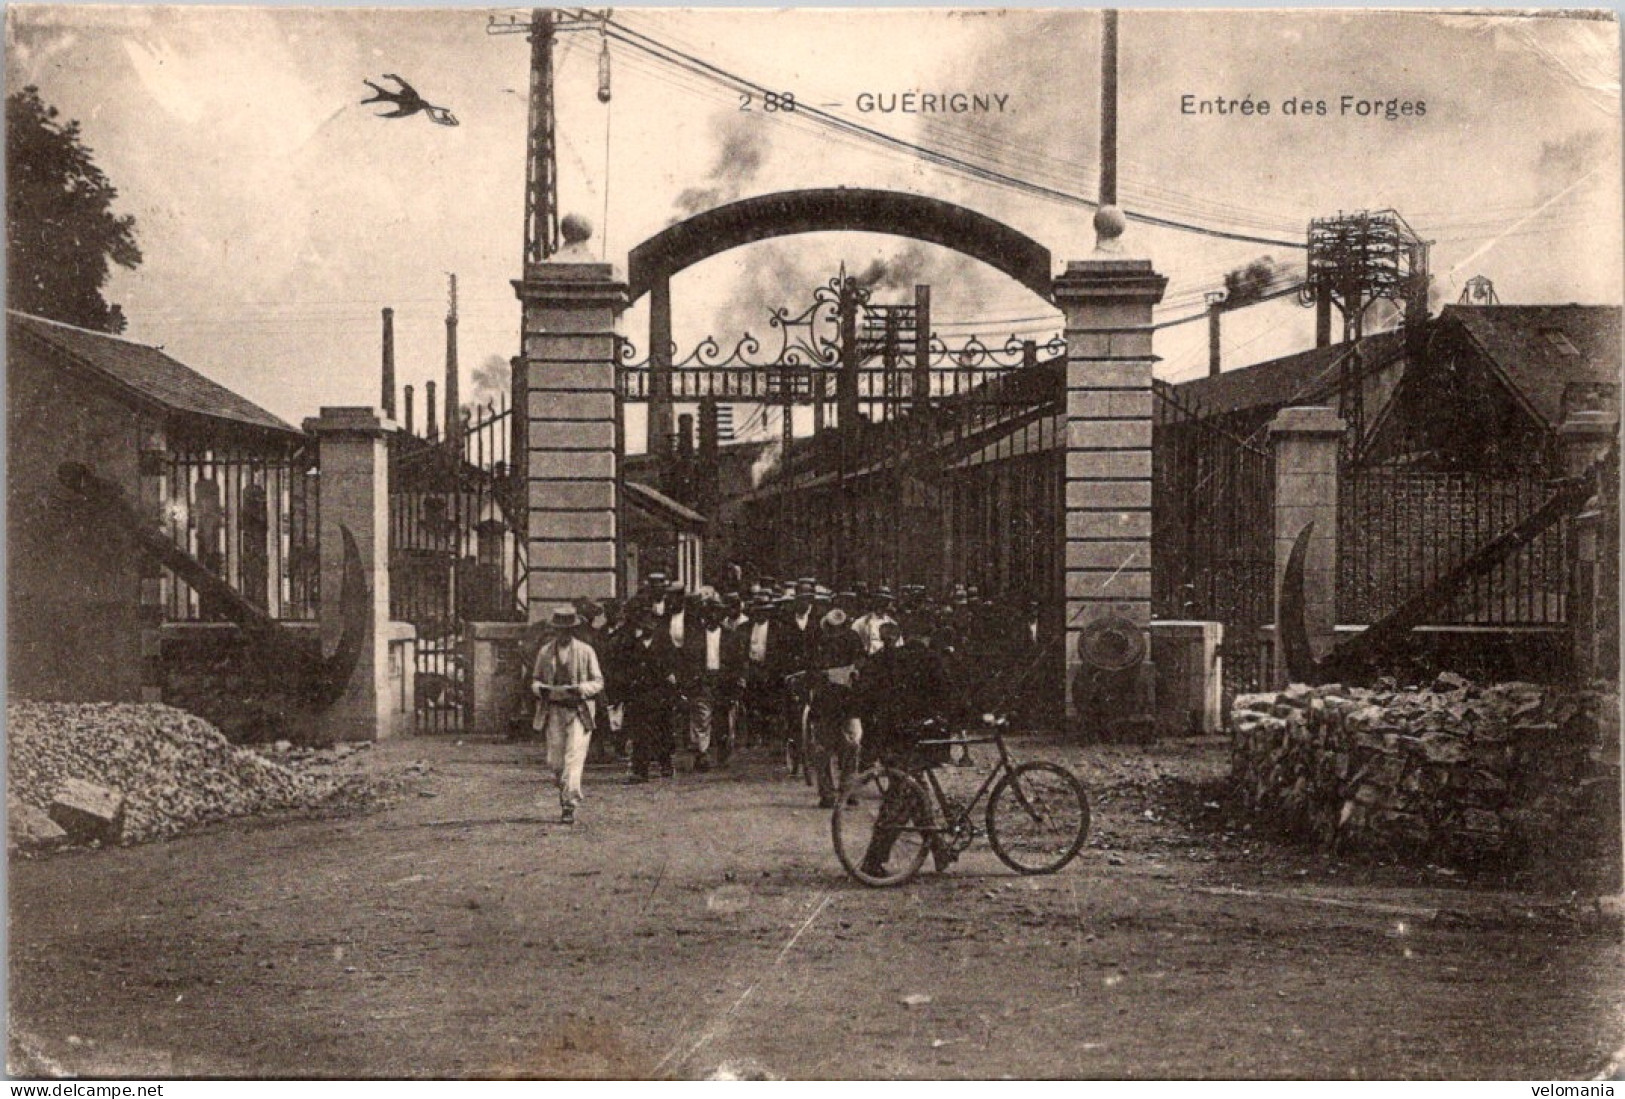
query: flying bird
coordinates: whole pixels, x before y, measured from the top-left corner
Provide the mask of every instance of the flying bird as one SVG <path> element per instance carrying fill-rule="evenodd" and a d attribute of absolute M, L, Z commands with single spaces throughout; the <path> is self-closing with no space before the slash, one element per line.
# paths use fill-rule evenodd
<path fill-rule="evenodd" d="M 400 118 L 423 112 L 435 123 L 446 126 L 458 126 L 458 120 L 450 109 L 430 104 L 408 83 L 396 74 L 384 74 L 383 78 L 395 82 L 400 88 L 396 91 L 389 91 L 364 78 L 363 82 L 377 94 L 362 101 L 362 105 L 382 102 L 393 103 L 396 109 L 376 116 L 383 118 Z"/>

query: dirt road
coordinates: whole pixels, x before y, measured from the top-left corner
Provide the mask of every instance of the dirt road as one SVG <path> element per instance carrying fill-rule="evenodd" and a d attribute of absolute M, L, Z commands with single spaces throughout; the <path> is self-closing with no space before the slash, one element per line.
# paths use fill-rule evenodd
<path fill-rule="evenodd" d="M 1094 839 L 1077 862 L 1053 878 L 1017 878 L 980 845 L 950 871 L 895 890 L 869 891 L 843 878 L 809 791 L 754 758 L 730 771 L 629 788 L 612 769 L 590 771 L 583 823 L 569 830 L 538 808 L 539 752 L 535 746 L 423 739 L 389 743 L 363 755 L 381 773 L 426 760 L 391 807 L 365 816 L 228 825 L 165 843 L 11 864 L 11 1068 L 31 1074 L 478 1077 L 1414 1077 L 1563 1079 L 1595 1075 L 1625 1041 L 1619 922 L 1435 875 L 1348 864 L 1193 823 L 1226 765 L 1218 742 L 1083 750 L 1024 745 L 1021 754 L 1069 758 L 1097 798 Z"/>

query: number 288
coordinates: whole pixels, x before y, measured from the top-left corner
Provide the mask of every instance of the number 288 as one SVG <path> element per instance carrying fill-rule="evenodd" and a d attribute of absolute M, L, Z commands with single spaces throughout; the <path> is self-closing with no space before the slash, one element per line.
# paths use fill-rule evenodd
<path fill-rule="evenodd" d="M 768 113 L 796 111 L 796 102 L 794 92 L 767 92 L 762 95 L 762 110 Z M 742 112 L 751 112 L 755 97 L 750 93 L 739 93 L 740 105 L 738 109 Z"/>

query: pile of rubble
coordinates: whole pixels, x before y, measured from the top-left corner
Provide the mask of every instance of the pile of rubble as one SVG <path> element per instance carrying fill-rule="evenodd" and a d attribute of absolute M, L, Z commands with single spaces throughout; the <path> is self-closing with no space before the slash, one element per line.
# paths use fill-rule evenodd
<path fill-rule="evenodd" d="M 213 725 L 184 711 L 157 704 L 12 702 L 7 705 L 9 756 L 8 815 L 13 846 L 40 847 L 67 842 L 128 843 L 163 837 L 204 823 L 270 811 L 326 806 L 358 792 L 347 778 L 314 768 L 286 766 L 252 750 L 235 747 Z"/>
<path fill-rule="evenodd" d="M 1401 690 L 1389 679 L 1372 688 L 1295 685 L 1279 693 L 1239 696 L 1232 710 L 1232 775 L 1248 809 L 1324 846 L 1424 858 L 1435 863 L 1525 865 L 1545 860 L 1618 859 L 1620 715 L 1618 694 L 1514 682 L 1481 687 L 1447 672 L 1426 689 Z"/>

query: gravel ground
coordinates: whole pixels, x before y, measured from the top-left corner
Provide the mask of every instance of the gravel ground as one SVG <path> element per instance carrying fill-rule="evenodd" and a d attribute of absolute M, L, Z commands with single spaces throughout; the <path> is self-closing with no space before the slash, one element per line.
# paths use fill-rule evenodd
<path fill-rule="evenodd" d="M 1079 860 L 1051 878 L 1015 877 L 981 844 L 950 870 L 893 890 L 864 890 L 842 875 L 810 791 L 751 754 L 729 771 L 628 788 L 615 767 L 590 770 L 581 825 L 563 828 L 544 782 L 537 745 L 420 739 L 358 752 L 358 772 L 395 779 L 401 796 L 377 813 L 275 822 L 230 822 L 162 843 L 12 862 L 10 1067 L 20 1074 L 384 1077 L 883 1078 L 1425 1078 L 1572 1079 L 1602 1073 L 1625 1040 L 1618 909 L 1495 889 L 1442 871 L 1334 859 L 1253 834 L 1224 801 L 1225 746 L 1219 740 L 1087 749 L 1024 742 L 1018 755 L 1070 761 L 1094 794 L 1096 833 Z"/>

